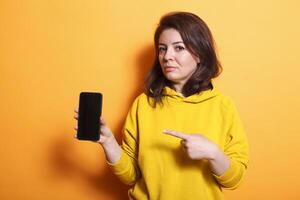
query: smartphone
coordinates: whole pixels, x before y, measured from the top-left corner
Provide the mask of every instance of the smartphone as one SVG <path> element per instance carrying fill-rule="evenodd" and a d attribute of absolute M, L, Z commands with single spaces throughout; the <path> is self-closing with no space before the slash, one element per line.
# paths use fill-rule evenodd
<path fill-rule="evenodd" d="M 102 95 L 101 93 L 89 92 L 81 92 L 80 94 L 79 103 L 78 122 L 77 137 L 79 140 L 83 140 L 98 141 L 100 138 L 99 130 L 100 128 L 100 117 L 102 113 Z"/>

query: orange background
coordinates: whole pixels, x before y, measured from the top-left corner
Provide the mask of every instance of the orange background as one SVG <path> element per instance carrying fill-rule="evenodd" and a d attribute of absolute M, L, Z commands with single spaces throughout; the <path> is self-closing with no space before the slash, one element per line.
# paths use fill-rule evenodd
<path fill-rule="evenodd" d="M 120 131 L 127 112 L 133 100 L 141 91 L 143 79 L 152 63 L 153 55 L 153 34 L 160 16 L 170 11 L 179 10 L 194 12 L 205 20 L 213 32 L 224 71 L 216 83 L 220 90 L 234 99 L 247 130 L 251 151 L 250 166 L 244 183 L 236 191 L 225 191 L 226 199 L 246 200 L 259 199 L 300 199 L 299 183 L 300 175 L 300 141 L 300 110 L 299 49 L 300 43 L 299 10 L 300 4 L 297 0 L 205 1 L 182 1 L 160 0 L 152 1 L 56 0 L 46 1 L 34 0 L 20 1 L 0 0 L 0 87 L 1 91 L 0 116 L 1 127 L 0 164 L 0 199 L 45 200 L 72 199 L 76 200 L 111 199 L 127 199 L 127 189 L 107 168 L 103 151 L 99 145 L 87 142 L 79 142 L 73 138 L 76 121 L 73 118 L 73 110 L 78 104 L 79 92 L 84 91 L 101 91 L 104 95 L 104 106 L 103 115 L 120 141 Z"/>

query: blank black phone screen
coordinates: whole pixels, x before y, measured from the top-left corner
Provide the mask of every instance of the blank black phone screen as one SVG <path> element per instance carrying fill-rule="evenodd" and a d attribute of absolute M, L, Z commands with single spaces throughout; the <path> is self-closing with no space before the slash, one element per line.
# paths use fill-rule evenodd
<path fill-rule="evenodd" d="M 78 121 L 77 138 L 81 140 L 87 140 L 96 141 L 100 139 L 99 131 L 100 125 L 100 118 L 102 111 L 102 94 L 100 93 L 88 92 L 81 92 L 80 95 L 79 104 Z"/>

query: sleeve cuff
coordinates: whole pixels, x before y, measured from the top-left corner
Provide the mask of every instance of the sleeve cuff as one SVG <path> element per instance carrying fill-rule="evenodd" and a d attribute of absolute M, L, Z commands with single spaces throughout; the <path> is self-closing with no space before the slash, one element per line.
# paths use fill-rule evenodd
<path fill-rule="evenodd" d="M 108 161 L 106 161 L 109 167 L 114 173 L 118 175 L 118 174 L 122 174 L 127 170 L 128 166 L 128 162 L 126 162 L 126 158 L 124 154 L 124 152 L 125 151 L 121 150 L 121 156 L 119 160 L 115 163 L 111 163 Z"/>
<path fill-rule="evenodd" d="M 233 160 L 231 160 L 229 168 L 228 168 L 224 174 L 218 176 L 218 175 L 213 174 L 213 175 L 216 179 L 220 185 L 227 189 L 233 189 L 237 188 L 242 181 L 243 177 L 244 171 L 240 165 L 239 164 L 239 163 Z"/>

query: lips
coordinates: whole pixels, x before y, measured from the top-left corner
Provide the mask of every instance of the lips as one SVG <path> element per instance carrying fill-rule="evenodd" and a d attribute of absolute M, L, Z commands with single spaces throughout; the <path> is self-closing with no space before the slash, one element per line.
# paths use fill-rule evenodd
<path fill-rule="evenodd" d="M 165 68 L 164 66 L 164 71 L 167 72 L 172 72 L 176 70 L 176 67 L 170 66 L 166 66 Z"/>

